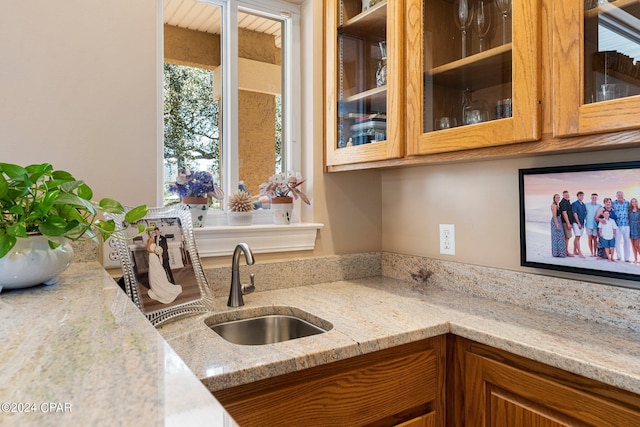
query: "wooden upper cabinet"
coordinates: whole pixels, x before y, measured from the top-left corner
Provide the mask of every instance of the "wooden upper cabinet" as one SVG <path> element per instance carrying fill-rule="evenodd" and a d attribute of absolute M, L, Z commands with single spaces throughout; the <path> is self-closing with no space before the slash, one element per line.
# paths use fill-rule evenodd
<path fill-rule="evenodd" d="M 408 155 L 424 155 L 538 140 L 541 135 L 540 0 L 497 1 L 493 0 L 406 0 L 405 12 L 406 38 L 406 131 Z M 503 4 L 504 14 L 498 7 Z"/>
<path fill-rule="evenodd" d="M 553 65 L 552 74 L 553 96 L 553 130 L 556 137 L 583 135 L 634 129 L 640 129 L 640 3 L 636 0 L 619 0 L 608 2 L 593 0 L 566 0 L 553 2 Z"/>
<path fill-rule="evenodd" d="M 402 1 L 392 0 L 330 0 L 324 2 L 326 23 L 325 58 L 326 64 L 325 77 L 326 123 L 325 166 L 349 164 L 399 158 L 404 155 L 403 116 L 403 42 Z"/>

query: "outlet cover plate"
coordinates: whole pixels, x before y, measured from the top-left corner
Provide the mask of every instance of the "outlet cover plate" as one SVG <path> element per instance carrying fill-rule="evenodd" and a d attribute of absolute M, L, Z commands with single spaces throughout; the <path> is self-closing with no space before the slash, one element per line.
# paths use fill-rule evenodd
<path fill-rule="evenodd" d="M 455 255 L 455 228 L 454 224 L 440 224 L 439 232 L 440 240 L 439 238 L 440 248 L 440 254 L 451 255 Z"/>

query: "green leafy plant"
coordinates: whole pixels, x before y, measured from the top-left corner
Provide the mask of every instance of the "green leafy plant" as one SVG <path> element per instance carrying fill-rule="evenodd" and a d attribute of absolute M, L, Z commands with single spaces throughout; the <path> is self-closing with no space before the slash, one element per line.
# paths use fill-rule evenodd
<path fill-rule="evenodd" d="M 89 186 L 81 180 L 77 180 L 68 172 L 54 169 L 52 165 L 47 163 L 30 165 L 25 167 L 13 164 L 0 163 L 0 258 L 4 257 L 15 245 L 18 238 L 26 238 L 31 234 L 41 234 L 49 239 L 49 245 L 52 249 L 60 245 L 59 238 L 66 238 L 72 240 L 93 240 L 98 244 L 100 237 L 107 240 L 117 229 L 115 221 L 100 219 L 99 215 L 103 212 L 121 214 L 125 213 L 124 207 L 114 199 L 104 198 L 97 202 L 92 201 L 93 192 Z M 134 223 L 146 216 L 147 208 L 144 204 L 126 212 L 124 221 Z M 145 227 L 141 223 L 137 229 L 141 233 L 145 231 Z"/>

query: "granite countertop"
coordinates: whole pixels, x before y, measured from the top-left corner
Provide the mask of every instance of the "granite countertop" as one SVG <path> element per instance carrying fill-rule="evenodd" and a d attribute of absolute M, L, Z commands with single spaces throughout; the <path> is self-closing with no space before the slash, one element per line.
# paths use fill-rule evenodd
<path fill-rule="evenodd" d="M 226 298 L 216 297 L 214 313 L 189 317 L 154 328 L 98 263 L 73 263 L 62 276 L 59 285 L 0 293 L 0 402 L 2 406 L 0 424 L 42 425 L 236 425 L 208 390 L 214 391 L 450 332 L 640 394 L 640 338 L 634 331 L 465 295 L 449 290 L 383 277 L 343 281 L 258 292 L 245 296 L 245 306 L 234 310 L 226 307 Z M 333 323 L 333 328 L 327 333 L 265 346 L 243 346 L 228 343 L 206 326 L 205 321 L 211 315 L 232 318 L 241 310 L 258 315 L 266 309 L 285 311 L 294 307 Z"/>
<path fill-rule="evenodd" d="M 118 286 L 99 263 L 75 263 L 60 277 L 60 284 L 0 293 L 0 425 L 40 426 L 187 425 L 236 425 L 230 417 Z"/>
<path fill-rule="evenodd" d="M 634 331 L 577 319 L 573 317 L 534 310 L 492 300 L 469 296 L 448 290 L 382 277 L 377 277 L 258 292 L 245 296 L 245 306 L 235 309 L 226 307 L 226 298 L 216 298 L 215 316 L 233 318 L 238 310 L 247 310 L 254 314 L 261 314 L 265 307 L 294 307 L 333 323 L 333 329 L 326 333 L 275 344 L 260 346 L 243 346 L 227 342 L 206 326 L 205 321 L 210 315 L 201 315 L 161 326 L 159 332 L 209 390 L 215 391 L 306 368 L 450 332 L 463 337 L 498 348 L 636 393 L 640 393 L 640 337 Z"/>

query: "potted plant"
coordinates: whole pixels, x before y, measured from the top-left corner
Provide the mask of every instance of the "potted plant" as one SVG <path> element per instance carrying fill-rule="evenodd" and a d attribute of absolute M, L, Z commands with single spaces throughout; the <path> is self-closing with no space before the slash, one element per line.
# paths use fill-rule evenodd
<path fill-rule="evenodd" d="M 198 171 L 194 172 L 188 171 L 180 171 L 175 183 L 170 183 L 168 188 L 170 192 L 177 193 L 181 198 L 181 202 L 187 205 L 191 211 L 193 224 L 194 227 L 202 227 L 205 221 L 210 199 L 222 200 L 224 197 L 224 192 L 213 180 L 213 176 L 208 171 Z"/>
<path fill-rule="evenodd" d="M 116 200 L 105 198 L 97 202 L 92 201 L 93 193 L 89 186 L 66 171 L 56 170 L 48 163 L 30 165 L 25 167 L 13 164 L 0 163 L 0 288 L 19 288 L 43 283 L 54 284 L 58 277 L 69 265 L 74 254 L 68 240 L 93 240 L 98 244 L 99 238 L 106 239 L 117 230 L 114 220 L 100 219 L 100 213 L 125 213 L 124 207 Z M 128 211 L 125 217 L 126 221 L 132 223 L 144 217 L 148 208 L 143 205 Z"/>
<path fill-rule="evenodd" d="M 270 197 L 271 208 L 274 212 L 274 223 L 279 224 L 289 224 L 291 219 L 291 214 L 294 200 L 300 199 L 307 204 L 310 204 L 309 199 L 299 188 L 305 181 L 298 172 L 289 171 L 288 174 L 280 173 L 272 175 L 267 182 L 260 184 L 260 194 Z"/>
<path fill-rule="evenodd" d="M 254 203 L 249 193 L 243 190 L 237 190 L 228 197 L 228 207 L 229 211 L 227 215 L 229 225 L 251 225 L 254 207 Z"/>

